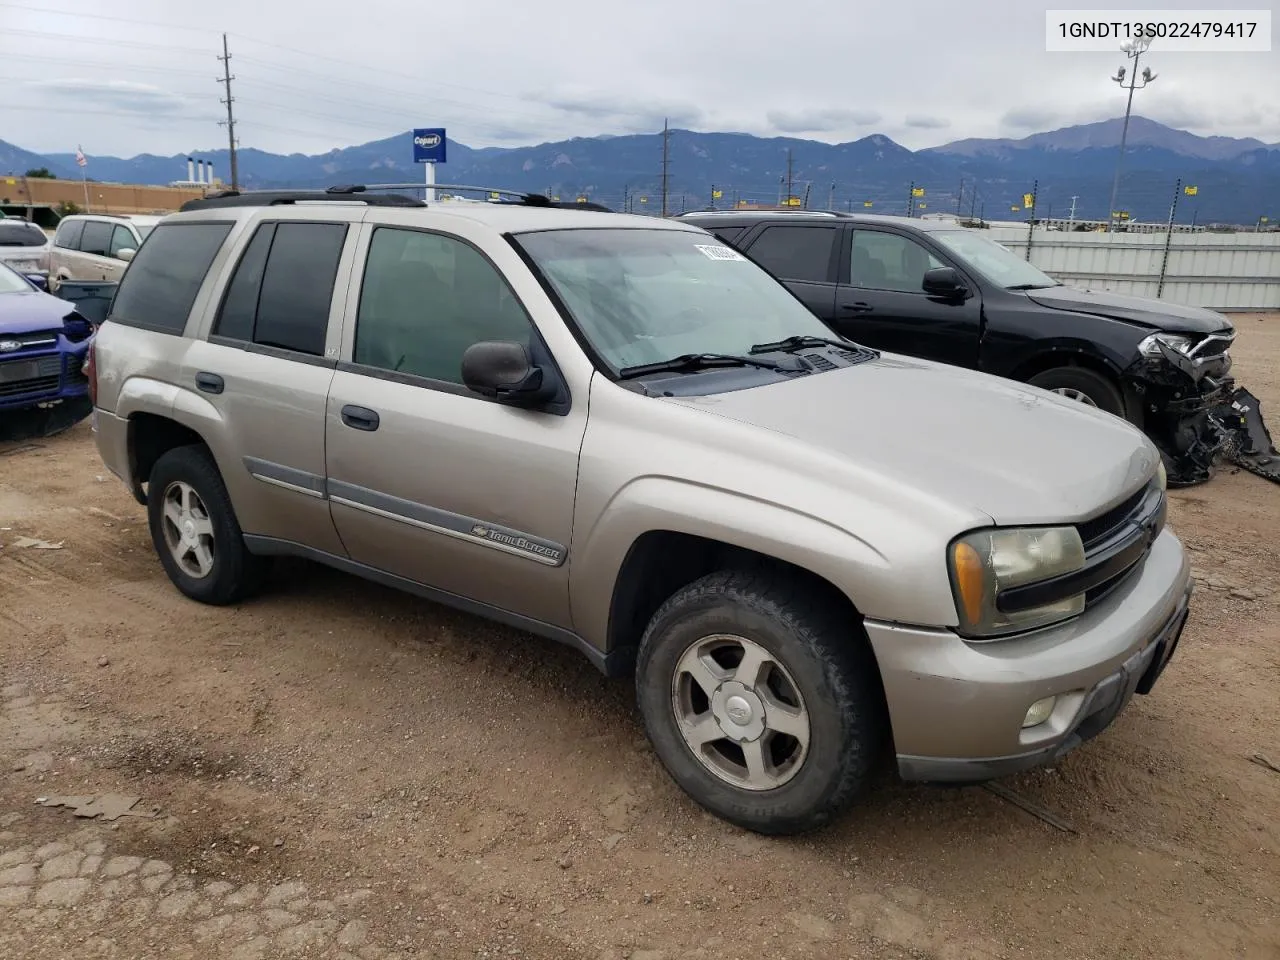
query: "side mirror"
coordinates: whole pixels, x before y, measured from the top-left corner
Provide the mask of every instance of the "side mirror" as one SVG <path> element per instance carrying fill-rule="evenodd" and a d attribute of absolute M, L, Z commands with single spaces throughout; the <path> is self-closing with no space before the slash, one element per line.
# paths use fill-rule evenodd
<path fill-rule="evenodd" d="M 48 292 L 48 280 L 45 275 L 32 273 L 33 274 L 24 274 L 25 279 L 38 289 L 44 292 Z"/>
<path fill-rule="evenodd" d="M 121 248 L 116 252 L 115 257 L 120 260 L 127 262 L 131 261 L 133 259 L 137 252 L 135 248 Z"/>
<path fill-rule="evenodd" d="M 968 289 L 964 281 L 955 269 L 951 267 L 938 267 L 927 271 L 923 276 L 922 288 L 925 293 L 931 296 L 953 299 L 961 298 L 968 293 Z"/>
<path fill-rule="evenodd" d="M 532 364 L 525 346 L 515 341 L 483 341 L 466 348 L 461 361 L 462 382 L 473 391 L 502 403 L 519 407 L 534 407 L 552 398 L 556 387 L 544 374 L 542 368 Z"/>

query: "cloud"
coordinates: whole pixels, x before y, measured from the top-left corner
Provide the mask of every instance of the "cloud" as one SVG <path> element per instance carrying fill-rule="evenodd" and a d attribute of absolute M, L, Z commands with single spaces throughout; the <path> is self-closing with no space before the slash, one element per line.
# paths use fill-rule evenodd
<path fill-rule="evenodd" d="M 100 107 L 149 115 L 159 113 L 174 114 L 188 110 L 191 106 L 186 98 L 153 85 L 121 80 L 92 80 L 76 78 L 25 81 L 24 86 L 49 95 L 52 99 L 73 100 L 79 105 L 91 103 Z"/>
<path fill-rule="evenodd" d="M 772 110 L 767 113 L 766 118 L 769 124 L 780 133 L 824 132 L 877 123 L 882 119 L 882 115 L 875 110 L 850 108 L 815 108 L 806 110 Z"/>
<path fill-rule="evenodd" d="M 652 99 L 638 99 L 627 96 L 614 96 L 584 93 L 562 92 L 532 96 L 527 98 L 561 113 L 585 119 L 626 132 L 651 132 L 662 127 L 664 121 L 675 127 L 696 127 L 705 120 L 705 113 L 694 104 L 683 101 Z"/>
<path fill-rule="evenodd" d="M 951 126 L 951 121 L 947 119 L 925 115 L 908 115 L 905 120 L 905 125 L 911 128 L 929 130 L 944 129 Z"/>
<path fill-rule="evenodd" d="M 1047 107 L 1030 106 L 1011 109 L 1004 113 L 999 122 L 1002 127 L 1024 130 L 1040 131 L 1049 129 L 1064 120 L 1061 112 L 1055 109 Z"/>

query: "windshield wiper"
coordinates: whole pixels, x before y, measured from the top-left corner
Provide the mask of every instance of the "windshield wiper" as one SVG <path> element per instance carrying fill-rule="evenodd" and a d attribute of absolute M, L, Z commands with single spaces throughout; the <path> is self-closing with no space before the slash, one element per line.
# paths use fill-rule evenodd
<path fill-rule="evenodd" d="M 1006 290 L 1013 291 L 1023 291 L 1041 289 L 1046 289 L 1062 285 L 1059 281 L 1049 284 L 1029 283 L 1017 284 L 1005 287 Z"/>
<path fill-rule="evenodd" d="M 749 354 L 757 354 L 773 352 L 790 352 L 796 350 L 824 345 L 846 350 L 855 351 L 859 349 L 858 345 L 852 342 L 807 335 L 796 335 L 772 342 L 768 342 L 754 345 L 749 349 Z"/>
<path fill-rule="evenodd" d="M 773 370 L 778 369 L 780 365 L 773 361 L 762 360 L 752 357 L 713 353 L 684 354 L 668 360 L 622 368 L 618 374 L 619 379 L 630 379 L 652 373 L 690 371 L 719 367 L 738 366 L 749 366 Z"/>

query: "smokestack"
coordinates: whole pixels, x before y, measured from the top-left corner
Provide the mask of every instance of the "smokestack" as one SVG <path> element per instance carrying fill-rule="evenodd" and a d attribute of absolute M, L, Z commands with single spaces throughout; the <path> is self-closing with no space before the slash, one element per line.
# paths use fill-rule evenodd
<path fill-rule="evenodd" d="M 207 164 L 207 181 L 210 185 L 213 184 L 214 179 L 213 172 L 212 163 L 210 160 Z"/>
<path fill-rule="evenodd" d="M 199 167 L 199 182 L 203 184 L 206 182 L 205 177 L 205 162 L 202 158 L 202 160 L 198 161 Z"/>
<path fill-rule="evenodd" d="M 192 181 L 194 178 L 194 171 L 193 167 L 194 163 L 192 156 L 187 158 L 188 170 L 188 181 Z"/>

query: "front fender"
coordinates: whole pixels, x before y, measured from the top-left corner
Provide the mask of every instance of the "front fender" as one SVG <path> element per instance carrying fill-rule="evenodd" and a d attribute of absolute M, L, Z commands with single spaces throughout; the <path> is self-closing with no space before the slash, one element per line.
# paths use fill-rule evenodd
<path fill-rule="evenodd" d="M 941 625 L 954 622 L 955 610 L 940 562 L 940 584 L 911 583 L 910 575 L 892 568 L 888 558 L 874 546 L 822 518 L 728 490 L 665 477 L 645 476 L 625 484 L 604 506 L 595 522 L 574 537 L 570 576 L 570 600 L 575 630 L 593 645 L 605 651 L 615 583 L 632 545 L 644 534 L 655 531 L 671 531 L 714 540 L 784 560 L 826 579 L 847 595 L 859 610 L 884 615 L 890 608 L 911 609 L 911 621 Z M 906 605 L 893 599 L 904 597 L 904 589 L 912 598 Z"/>

